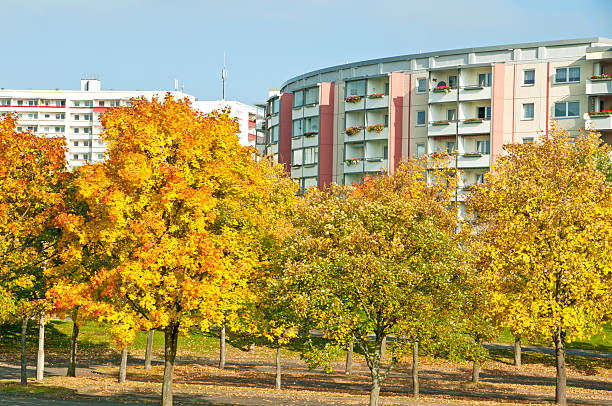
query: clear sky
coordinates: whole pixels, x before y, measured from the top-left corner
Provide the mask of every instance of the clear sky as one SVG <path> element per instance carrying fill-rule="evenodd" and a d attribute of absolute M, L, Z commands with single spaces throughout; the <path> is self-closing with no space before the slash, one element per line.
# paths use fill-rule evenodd
<path fill-rule="evenodd" d="M 272 0 L 206 0 L 32 0 L 20 1 L 0 0 L 0 20 L 4 32 L 0 39 L 0 87 L 18 89 L 77 89 L 82 73 L 95 73 L 101 76 L 103 89 L 140 90 L 171 90 L 175 78 L 185 82 L 185 91 L 203 100 L 221 98 L 220 72 L 224 50 L 227 54 L 227 98 L 249 103 L 265 100 L 268 88 L 277 87 L 293 76 L 323 67 L 374 58 L 430 51 L 479 46 L 597 36 L 612 38 L 612 0 L 434 0 Z"/>

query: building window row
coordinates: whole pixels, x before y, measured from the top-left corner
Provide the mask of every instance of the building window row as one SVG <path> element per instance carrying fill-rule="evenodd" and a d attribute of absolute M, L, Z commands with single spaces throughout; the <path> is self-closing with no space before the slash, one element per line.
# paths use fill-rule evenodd
<path fill-rule="evenodd" d="M 576 118 L 580 116 L 580 107 L 579 102 L 556 102 L 554 106 L 554 118 Z"/>
<path fill-rule="evenodd" d="M 319 147 L 308 147 L 304 148 L 292 150 L 292 161 L 291 159 L 292 166 L 313 165 L 318 163 L 318 157 Z"/>
<path fill-rule="evenodd" d="M 318 116 L 301 119 L 293 120 L 293 128 L 292 137 L 295 138 L 300 137 L 304 135 L 313 135 L 319 132 L 319 128 L 320 120 Z"/>
<path fill-rule="evenodd" d="M 312 105 L 319 103 L 319 87 L 312 87 L 303 90 L 295 91 L 293 94 L 293 107 L 298 107 Z"/>
<path fill-rule="evenodd" d="M 580 67 L 565 67 L 563 68 L 557 68 L 555 76 L 555 83 L 576 83 L 580 82 Z"/>

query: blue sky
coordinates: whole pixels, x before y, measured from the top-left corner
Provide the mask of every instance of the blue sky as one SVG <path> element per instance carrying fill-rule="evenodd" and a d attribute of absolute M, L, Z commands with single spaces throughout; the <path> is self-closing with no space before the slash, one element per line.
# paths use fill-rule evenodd
<path fill-rule="evenodd" d="M 185 91 L 204 101 L 221 97 L 220 71 L 225 50 L 228 64 L 227 98 L 249 103 L 264 100 L 270 87 L 277 87 L 293 76 L 327 66 L 380 57 L 466 47 L 596 36 L 612 38 L 612 0 L 496 0 L 491 2 L 467 0 L 369 0 L 290 0 L 278 1 L 222 0 L 218 1 L 190 0 L 30 0 L 21 2 L 4 0 L 0 6 L 3 34 L 0 38 L 0 88 L 77 89 L 82 73 L 96 73 L 101 75 L 103 89 L 147 90 L 172 89 L 174 77 L 185 82 Z"/>

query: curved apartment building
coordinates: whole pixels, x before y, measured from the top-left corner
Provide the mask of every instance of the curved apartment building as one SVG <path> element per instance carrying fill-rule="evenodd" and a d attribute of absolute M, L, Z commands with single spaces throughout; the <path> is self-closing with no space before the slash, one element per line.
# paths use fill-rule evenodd
<path fill-rule="evenodd" d="M 392 173 L 403 157 L 447 151 L 458 155 L 456 161 L 463 174 L 461 185 L 467 194 L 467 186 L 479 183 L 504 144 L 512 142 L 533 142 L 537 135 L 547 131 L 550 119 L 557 119 L 561 126 L 576 134 L 584 127 L 598 129 L 607 143 L 612 142 L 612 39 L 595 37 L 579 39 L 481 47 L 390 57 L 330 67 L 303 74 L 285 82 L 278 93 L 268 99 L 266 111 L 266 139 L 262 149 L 282 163 L 304 190 L 312 186 L 323 187 L 333 182 L 344 184 L 361 181 L 365 174 L 379 172 L 382 168 Z"/>

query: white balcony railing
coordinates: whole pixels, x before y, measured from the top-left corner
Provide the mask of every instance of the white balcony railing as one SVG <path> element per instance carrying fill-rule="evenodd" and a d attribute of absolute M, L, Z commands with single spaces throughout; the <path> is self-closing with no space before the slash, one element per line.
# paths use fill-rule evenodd
<path fill-rule="evenodd" d="M 592 125 L 592 128 L 596 130 L 612 130 L 612 115 L 594 115 L 590 117 Z"/>
<path fill-rule="evenodd" d="M 490 154 L 470 153 L 464 153 L 458 157 L 458 168 L 484 168 L 490 166 Z"/>
<path fill-rule="evenodd" d="M 365 97 L 361 97 L 361 100 L 360 100 L 356 102 L 346 102 L 345 100 L 345 111 L 348 111 L 363 110 L 365 105 Z"/>
<path fill-rule="evenodd" d="M 368 96 L 366 96 L 365 105 L 366 109 L 387 108 L 389 107 L 389 95 L 385 95 L 380 98 L 371 98 Z"/>
<path fill-rule="evenodd" d="M 456 122 L 439 123 L 433 122 L 428 125 L 428 136 L 441 136 L 456 135 Z"/>
<path fill-rule="evenodd" d="M 486 134 L 490 133 L 491 129 L 491 120 L 483 120 L 481 121 L 461 121 L 459 124 L 459 134 Z"/>
<path fill-rule="evenodd" d="M 477 86 L 473 87 L 466 87 L 461 89 L 459 95 L 459 100 L 461 101 L 484 100 L 491 99 L 491 87 L 480 87 Z"/>
<path fill-rule="evenodd" d="M 441 103 L 456 102 L 457 98 L 457 89 L 451 89 L 448 91 L 429 91 L 429 103 Z"/>
<path fill-rule="evenodd" d="M 607 94 L 612 94 L 612 79 L 600 79 L 594 80 L 589 78 L 586 82 L 586 94 L 590 95 Z"/>

